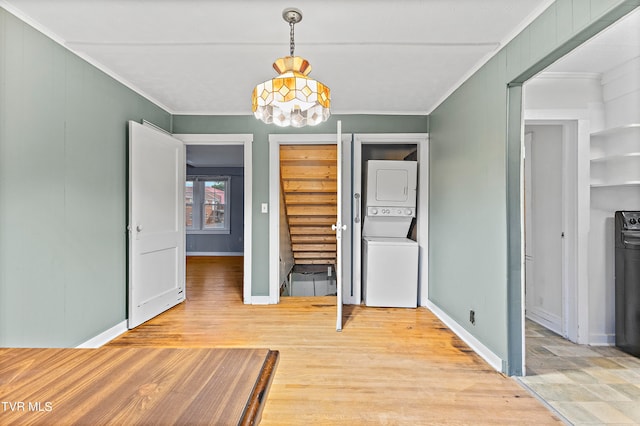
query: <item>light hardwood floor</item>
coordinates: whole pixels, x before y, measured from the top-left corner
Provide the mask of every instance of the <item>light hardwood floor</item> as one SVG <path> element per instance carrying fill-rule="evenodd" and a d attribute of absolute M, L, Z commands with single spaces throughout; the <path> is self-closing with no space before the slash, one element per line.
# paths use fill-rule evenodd
<path fill-rule="evenodd" d="M 242 257 L 189 257 L 187 263 L 187 301 L 111 342 L 110 346 L 196 347 L 262 347 L 280 351 L 280 360 L 262 417 L 263 425 L 340 424 L 401 424 L 420 425 L 443 424 L 532 424 L 562 424 L 555 416 L 515 381 L 496 372 L 471 350 L 426 309 L 392 309 L 345 306 L 345 328 L 341 333 L 335 332 L 335 297 L 299 298 L 283 298 L 278 305 L 254 306 L 242 304 Z"/>

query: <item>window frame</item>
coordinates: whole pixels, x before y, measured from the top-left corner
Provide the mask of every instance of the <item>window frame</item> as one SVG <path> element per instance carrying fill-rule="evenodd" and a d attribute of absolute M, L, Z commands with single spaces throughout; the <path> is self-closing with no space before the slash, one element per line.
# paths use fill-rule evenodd
<path fill-rule="evenodd" d="M 186 234 L 231 234 L 231 220 L 230 216 L 231 208 L 231 176 L 209 175 L 193 175 L 186 177 L 186 182 L 192 182 L 193 187 L 192 204 L 192 227 L 186 227 L 185 221 Z M 225 200 L 223 212 L 224 212 L 224 226 L 219 228 L 207 228 L 205 224 L 205 183 L 211 181 L 225 181 Z M 187 206 L 185 197 L 184 203 L 185 207 L 185 218 Z"/>

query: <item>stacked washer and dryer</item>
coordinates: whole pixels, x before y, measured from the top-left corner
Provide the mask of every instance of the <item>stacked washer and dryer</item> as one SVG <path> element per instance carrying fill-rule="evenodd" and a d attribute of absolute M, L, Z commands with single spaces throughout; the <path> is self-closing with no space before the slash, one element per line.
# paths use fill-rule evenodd
<path fill-rule="evenodd" d="M 402 307 L 413 308 L 417 307 L 418 276 L 418 243 L 408 237 L 413 220 L 416 216 L 417 168 L 417 161 L 371 160 L 366 162 L 364 207 L 362 269 L 364 303 L 368 306 L 387 307 Z"/>

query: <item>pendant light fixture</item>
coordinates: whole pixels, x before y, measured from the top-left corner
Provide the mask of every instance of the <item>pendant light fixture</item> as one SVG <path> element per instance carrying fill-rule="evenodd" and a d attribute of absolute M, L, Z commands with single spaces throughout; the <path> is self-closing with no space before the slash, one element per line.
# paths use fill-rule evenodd
<path fill-rule="evenodd" d="M 283 19 L 290 24 L 290 56 L 279 58 L 274 62 L 273 67 L 279 75 L 256 86 L 253 91 L 252 98 L 252 107 L 255 117 L 268 124 L 273 123 L 279 126 L 302 127 L 306 125 L 316 125 L 327 120 L 330 115 L 330 89 L 323 84 L 308 77 L 311 67 L 307 60 L 294 54 L 295 43 L 294 38 L 294 25 L 302 20 L 302 12 L 294 8 L 287 8 L 282 13 Z"/>

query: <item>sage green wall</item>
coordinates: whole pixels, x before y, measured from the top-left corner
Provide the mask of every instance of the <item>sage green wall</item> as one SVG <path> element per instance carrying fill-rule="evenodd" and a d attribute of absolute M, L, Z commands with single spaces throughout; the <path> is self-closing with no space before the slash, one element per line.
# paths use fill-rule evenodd
<path fill-rule="evenodd" d="M 74 347 L 126 319 L 126 280 L 127 120 L 146 119 L 169 130 L 171 116 L 5 11 L 0 8 L 0 346 Z"/>
<path fill-rule="evenodd" d="M 336 133 L 336 120 L 342 120 L 342 133 L 424 133 L 428 131 L 428 116 L 360 115 L 334 115 L 328 121 L 317 126 L 301 129 L 281 128 L 274 125 L 267 125 L 257 120 L 252 116 L 182 116 L 178 115 L 173 117 L 173 132 L 177 134 L 184 133 L 250 133 L 254 135 L 252 148 L 253 154 L 253 162 L 252 199 L 253 203 L 252 266 L 252 296 L 267 296 L 269 292 L 268 238 L 269 232 L 268 215 L 260 212 L 260 204 L 269 201 L 269 167 L 268 134 L 289 134 Z"/>
<path fill-rule="evenodd" d="M 489 349 L 504 361 L 503 369 L 511 374 L 518 374 L 522 339 L 520 315 L 520 221 L 519 169 L 521 120 L 520 91 L 506 88 L 509 83 L 521 83 L 638 5 L 640 1 L 588 0 L 558 0 L 441 104 L 430 116 L 430 222 L 429 299 Z M 469 312 L 475 310 L 475 326 L 469 322 Z M 508 138 L 508 114 L 513 117 Z M 511 108 L 508 113 L 508 96 L 512 97 Z"/>

